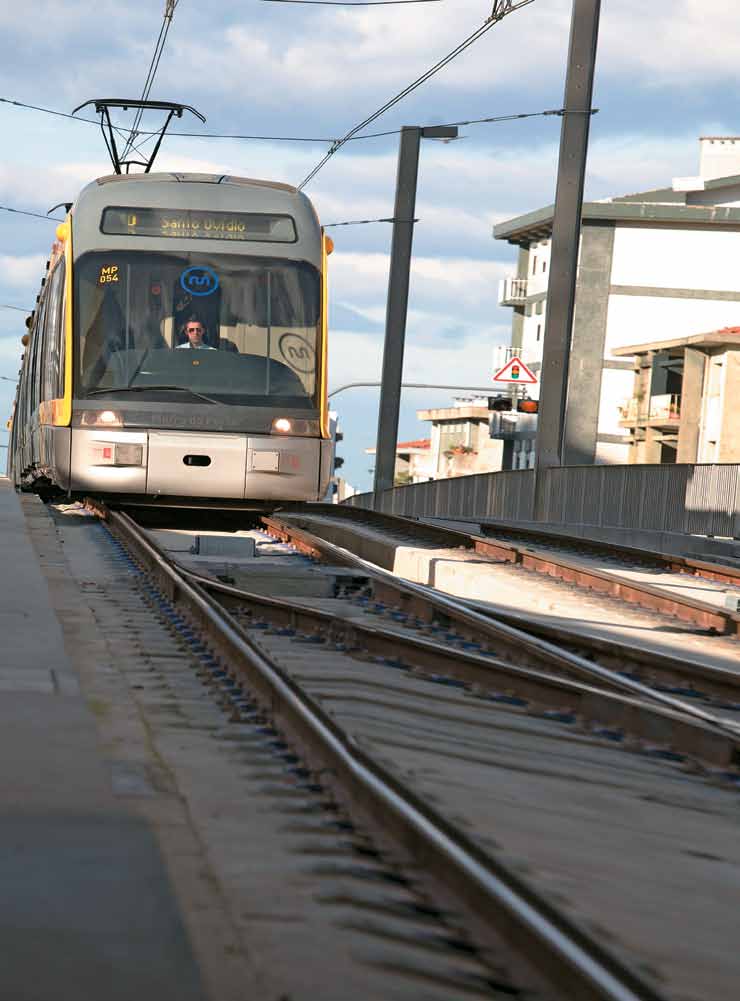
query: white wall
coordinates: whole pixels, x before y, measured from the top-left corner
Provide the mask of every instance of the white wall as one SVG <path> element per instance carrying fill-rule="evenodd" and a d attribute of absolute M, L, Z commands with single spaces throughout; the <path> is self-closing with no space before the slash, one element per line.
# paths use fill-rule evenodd
<path fill-rule="evenodd" d="M 596 464 L 629 464 L 629 446 L 615 443 L 601 442 L 597 442 L 595 460 Z"/>
<path fill-rule="evenodd" d="M 619 426 L 620 414 L 618 408 L 620 403 L 633 395 L 634 381 L 634 373 L 630 370 L 603 369 L 602 375 L 598 427 L 598 434 L 616 434 L 623 435 L 627 432 Z"/>
<path fill-rule="evenodd" d="M 542 361 L 546 315 L 546 300 L 531 305 L 532 316 L 528 316 L 525 314 L 522 331 L 522 360 L 527 364 Z M 542 309 L 541 313 L 537 312 L 538 308 Z M 539 341 L 537 338 L 539 327 Z"/>
<path fill-rule="evenodd" d="M 738 137 L 730 136 L 726 137 L 700 137 L 700 173 L 703 178 L 715 178 L 740 174 L 740 141 Z"/>
<path fill-rule="evenodd" d="M 703 333 L 729 326 L 740 326 L 740 302 L 662 297 L 611 295 L 609 300 L 605 348 L 605 356 L 609 357 L 614 348 L 645 343 Z"/>
<path fill-rule="evenodd" d="M 530 295 L 546 292 L 549 276 L 551 245 L 551 240 L 544 240 L 536 244 L 531 244 L 529 248 L 528 272 L 527 277 L 528 283 L 526 292 Z"/>
<path fill-rule="evenodd" d="M 617 225 L 615 233 L 611 283 L 621 285 L 632 285 L 667 288 L 704 289 L 715 291 L 740 291 L 740 232 L 720 230 L 698 230 Z"/>
<path fill-rule="evenodd" d="M 719 205 L 731 207 L 740 205 L 740 185 L 733 185 L 725 188 L 704 190 L 698 190 L 687 192 L 686 197 L 687 204 L 692 205 Z"/>

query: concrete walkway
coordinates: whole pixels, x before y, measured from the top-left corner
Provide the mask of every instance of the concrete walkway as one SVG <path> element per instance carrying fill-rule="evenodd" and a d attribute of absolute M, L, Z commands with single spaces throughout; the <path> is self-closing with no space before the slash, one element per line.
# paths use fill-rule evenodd
<path fill-rule="evenodd" d="M 51 606 L 48 591 L 26 531 L 19 501 L 6 477 L 0 479 L 0 536 L 3 558 L 0 567 L 0 901 L 0 998 L 8 1001 L 202 1001 L 200 978 L 154 835 L 145 820 L 129 810 L 115 792 L 115 777 L 98 744 L 93 715 L 81 696 L 74 668 L 64 650 L 61 628 Z"/>

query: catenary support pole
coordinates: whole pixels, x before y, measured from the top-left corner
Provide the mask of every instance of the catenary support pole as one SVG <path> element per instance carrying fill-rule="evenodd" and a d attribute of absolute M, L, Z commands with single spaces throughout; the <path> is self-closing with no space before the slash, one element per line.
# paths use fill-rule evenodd
<path fill-rule="evenodd" d="M 376 447 L 376 463 L 374 485 L 376 491 L 392 488 L 394 478 L 409 289 L 420 144 L 421 138 L 447 140 L 458 138 L 458 129 L 454 126 L 432 126 L 424 127 L 406 126 L 401 129 L 395 198 L 383 361 Z"/>
<path fill-rule="evenodd" d="M 376 463 L 374 485 L 376 491 L 393 487 L 395 464 L 409 287 L 420 143 L 422 131 L 420 127 L 403 127 L 400 137 L 386 319 L 376 450 Z"/>
<path fill-rule="evenodd" d="M 537 470 L 563 464 L 571 340 L 574 313 L 585 169 L 587 152 L 601 0 L 573 0 L 572 18 L 565 90 L 547 298 L 547 313 L 543 350 L 539 415 L 536 448 Z"/>

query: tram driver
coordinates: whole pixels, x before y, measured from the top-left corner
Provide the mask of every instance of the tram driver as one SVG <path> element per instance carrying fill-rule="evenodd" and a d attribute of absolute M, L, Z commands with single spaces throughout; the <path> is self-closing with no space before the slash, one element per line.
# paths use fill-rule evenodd
<path fill-rule="evenodd" d="M 177 345 L 177 349 L 195 349 L 216 350 L 213 347 L 205 343 L 206 329 L 204 325 L 197 316 L 193 315 L 185 323 L 182 329 L 187 338 L 186 342 Z"/>

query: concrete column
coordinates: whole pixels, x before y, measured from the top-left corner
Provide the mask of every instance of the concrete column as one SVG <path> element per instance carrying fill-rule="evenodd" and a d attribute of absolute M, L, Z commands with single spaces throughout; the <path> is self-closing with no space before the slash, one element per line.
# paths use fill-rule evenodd
<path fill-rule="evenodd" d="M 524 306 L 513 307 L 511 345 L 515 351 L 519 351 L 522 347 L 523 337 L 524 317 L 525 313 Z M 519 252 L 517 266 L 517 278 L 526 279 L 528 276 L 530 253 L 528 247 L 520 247 Z"/>
<path fill-rule="evenodd" d="M 600 12 L 600 0 L 573 0 L 568 61 L 566 76 L 551 247 L 551 257 L 547 291 L 548 315 L 543 351 L 540 399 L 540 418 L 537 436 L 537 470 L 568 463 L 565 428 L 574 309 L 586 157 L 592 105 L 592 94 Z"/>
<path fill-rule="evenodd" d="M 726 368 L 723 401 L 722 426 L 718 459 L 719 462 L 740 463 L 740 436 L 737 429 L 740 428 L 740 351 L 728 349 L 725 353 L 725 364 Z"/>
<path fill-rule="evenodd" d="M 582 229 L 580 258 L 576 295 L 576 302 L 571 344 L 563 461 L 565 465 L 592 464 L 595 460 L 601 392 L 601 386 L 614 239 L 614 224 L 585 224 Z"/>
<path fill-rule="evenodd" d="M 702 399 L 706 354 L 699 349 L 686 347 L 684 355 L 684 364 L 682 380 L 677 458 L 677 463 L 695 463 L 698 458 L 699 437 L 702 408 Z"/>

